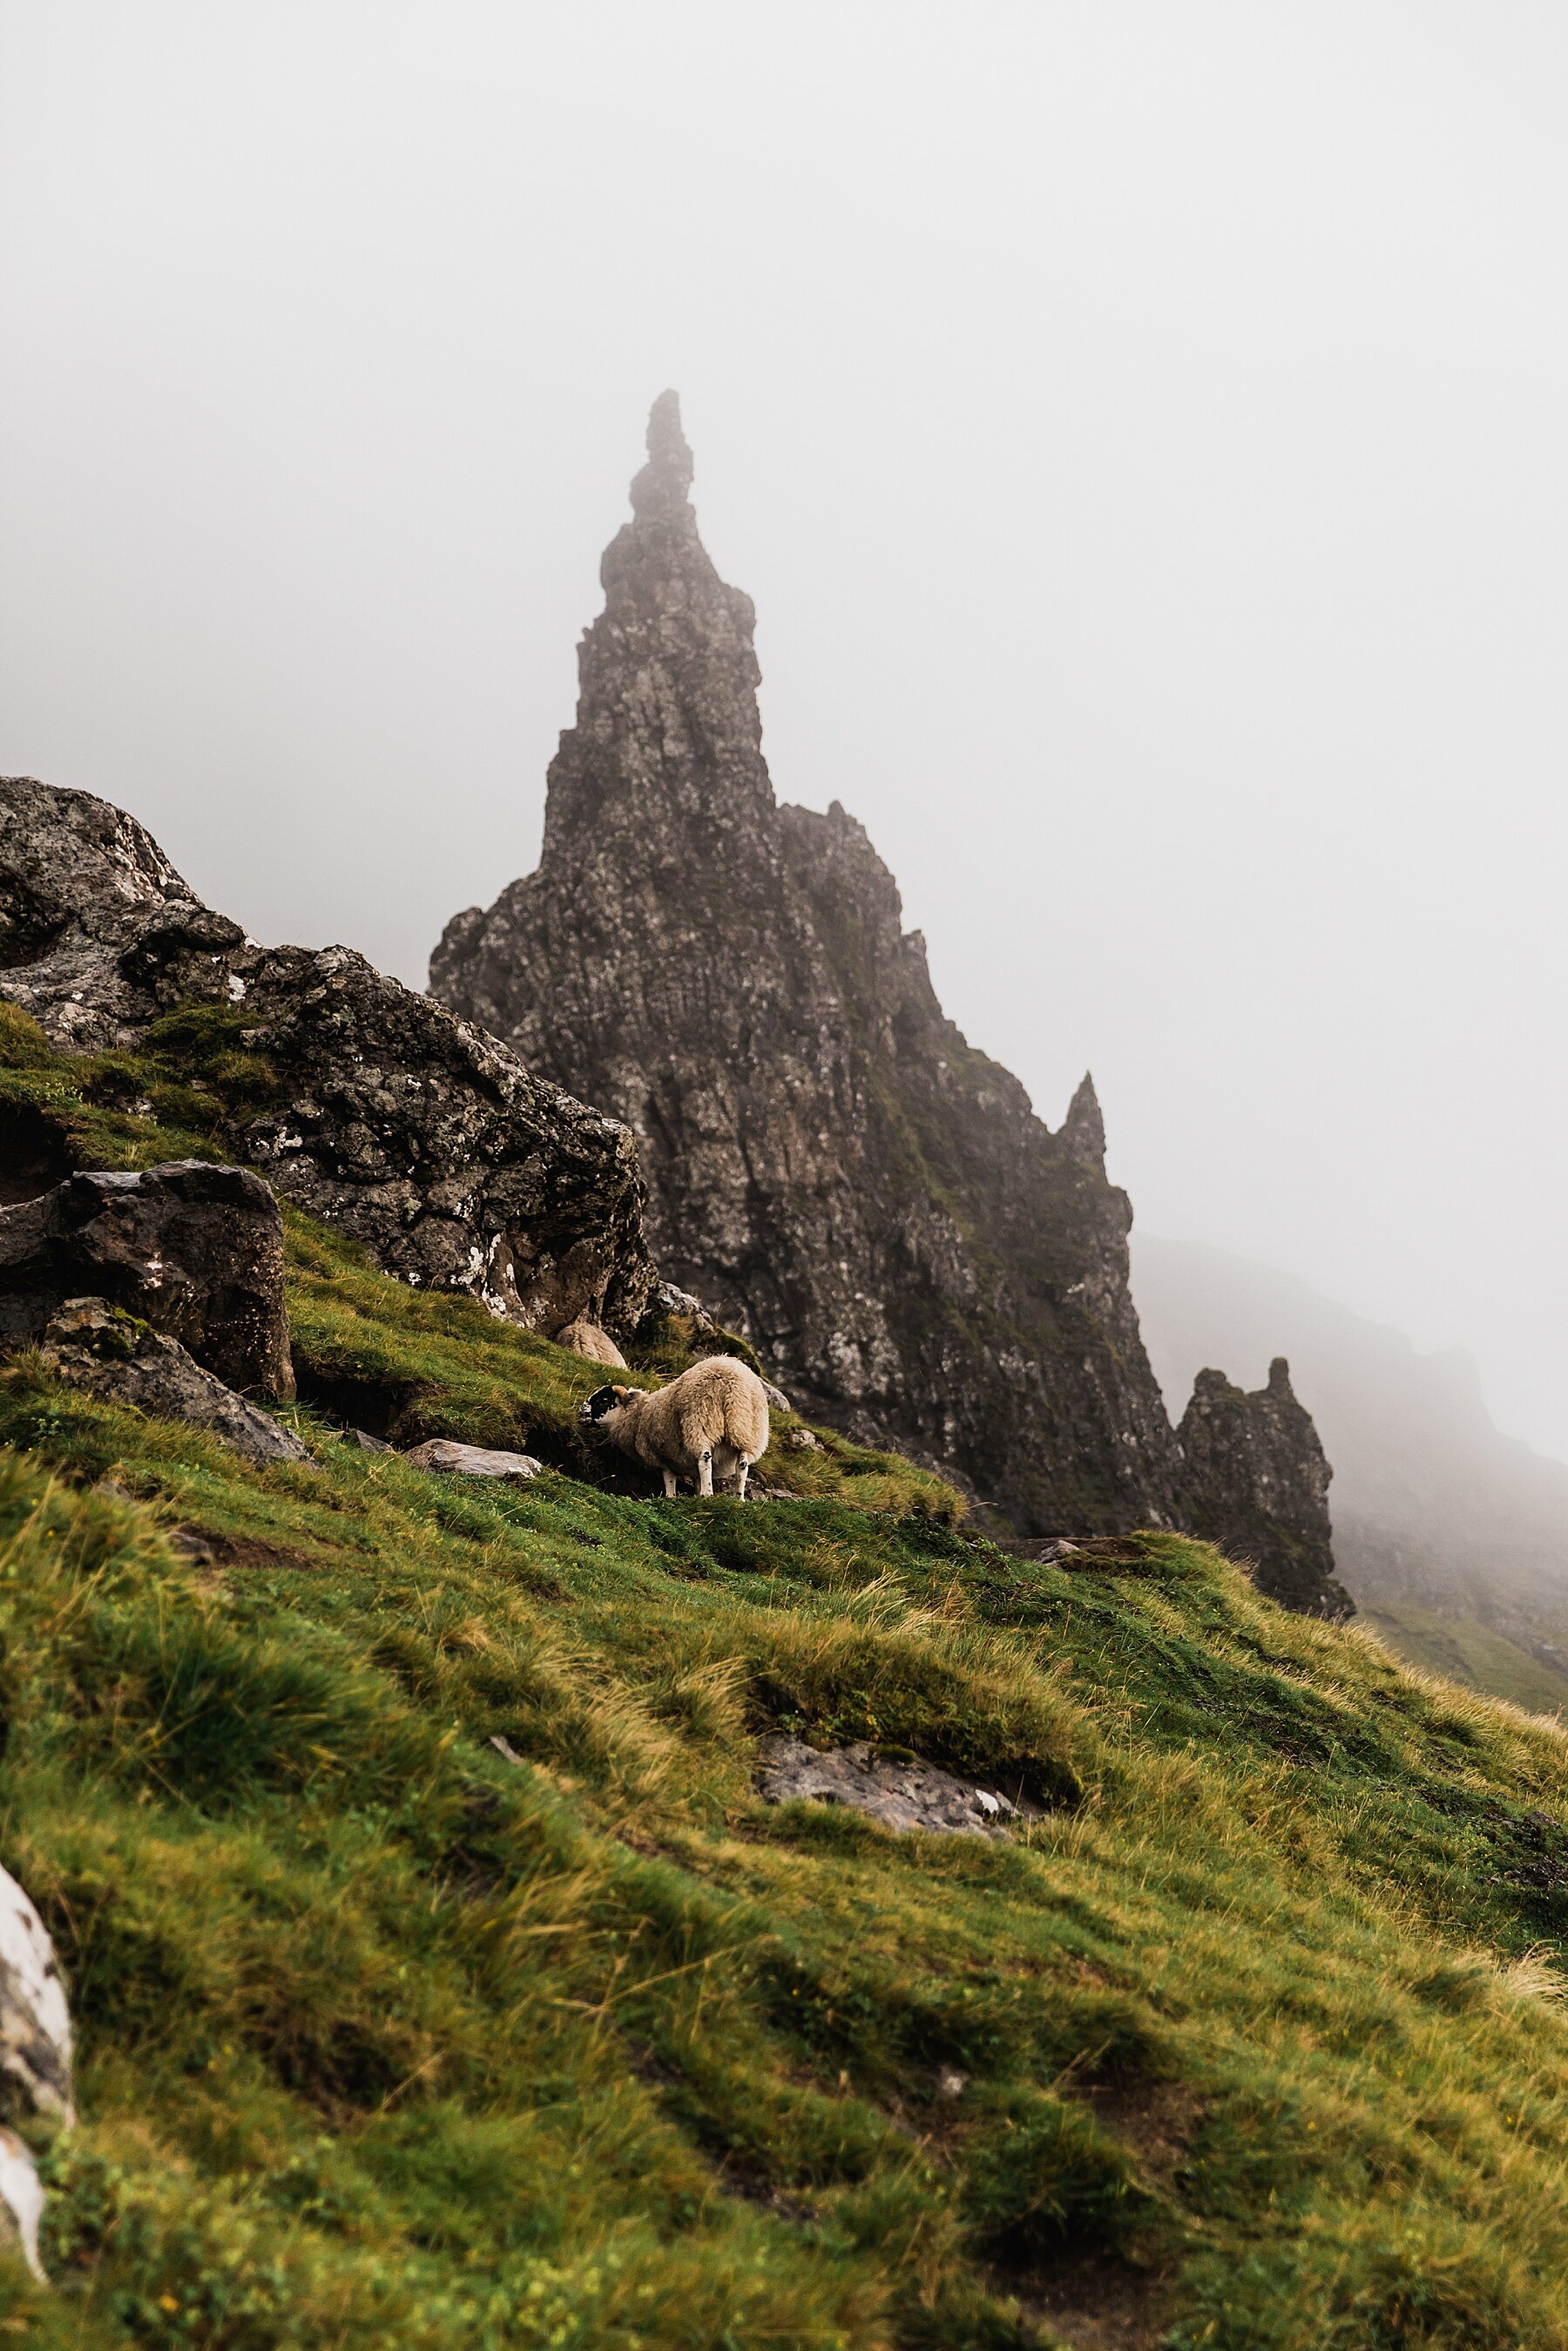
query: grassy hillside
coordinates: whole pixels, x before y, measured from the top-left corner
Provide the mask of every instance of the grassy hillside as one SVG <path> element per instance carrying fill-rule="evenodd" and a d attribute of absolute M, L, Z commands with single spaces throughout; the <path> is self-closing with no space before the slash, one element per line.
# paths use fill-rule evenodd
<path fill-rule="evenodd" d="M 1366 1611 L 1367 1619 L 1399 1655 L 1412 1664 L 1472 1687 L 1504 1698 L 1531 1712 L 1561 1714 L 1568 1708 L 1568 1679 L 1502 1634 L 1471 1617 L 1444 1615 L 1404 1603 L 1386 1602 Z"/>
<path fill-rule="evenodd" d="M 964 1530 L 932 1479 L 846 1447 L 769 1455 L 765 1476 L 815 1488 L 743 1508 L 611 1491 L 571 1417 L 595 1371 L 452 1300 L 402 1290 L 332 1237 L 290 1223 L 291 1287 L 310 1462 L 252 1470 L 207 1437 L 74 1396 L 24 1357 L 0 1374 L 0 1855 L 44 1910 L 68 1971 L 79 2038 L 79 2129 L 46 2148 L 51 2294 L 0 2266 L 0 2329 L 51 2350 L 361 2351 L 392 2343 L 419 2351 L 996 2351 L 1044 2342 L 1264 2351 L 1568 2345 L 1568 2016 L 1557 2001 L 1568 1916 L 1568 1746 L 1556 1728 L 1403 1667 L 1371 1635 L 1281 1615 L 1211 1552 L 1173 1537 L 1132 1537 L 1086 1572 L 1019 1561 Z M 1035 1800 L 1041 1815 L 1005 1843 L 895 1836 L 841 1812 L 757 1801 L 755 1740 L 775 1726 L 925 1757 Z M 529 1489 L 438 1479 L 347 1442 L 333 1416 L 537 1444 L 555 1465 Z M 153 1155 L 172 1139 L 130 1111 L 89 1146 Z"/>

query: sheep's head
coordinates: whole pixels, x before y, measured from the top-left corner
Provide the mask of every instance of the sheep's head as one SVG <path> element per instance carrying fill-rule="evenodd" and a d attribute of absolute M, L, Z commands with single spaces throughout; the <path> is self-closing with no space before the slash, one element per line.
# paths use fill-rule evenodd
<path fill-rule="evenodd" d="M 606 1384 L 589 1396 L 580 1407 L 579 1419 L 585 1426 L 598 1424 L 610 1413 L 625 1404 L 634 1392 L 624 1385 Z"/>

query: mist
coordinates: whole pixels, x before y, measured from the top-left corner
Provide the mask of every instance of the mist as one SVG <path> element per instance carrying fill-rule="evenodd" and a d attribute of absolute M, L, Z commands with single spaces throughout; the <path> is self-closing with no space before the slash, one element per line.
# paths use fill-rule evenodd
<path fill-rule="evenodd" d="M 1087 1064 L 1142 1227 L 1275 1264 L 1428 1347 L 1471 1349 L 1500 1425 L 1568 1457 L 1563 863 L 1568 575 L 1568 19 L 1546 5 L 182 5 L 0 8 L 0 283 L 11 356 L 0 382 L 0 765 L 130 807 L 203 894 L 266 939 L 345 940 L 418 986 L 442 924 L 534 862 L 549 758 L 575 703 L 574 653 L 656 392 L 680 389 L 705 538 L 722 571 L 757 599 L 767 749 L 780 798 L 851 808 L 898 876 L 947 1011 L 1022 1080 L 1052 1125 Z"/>

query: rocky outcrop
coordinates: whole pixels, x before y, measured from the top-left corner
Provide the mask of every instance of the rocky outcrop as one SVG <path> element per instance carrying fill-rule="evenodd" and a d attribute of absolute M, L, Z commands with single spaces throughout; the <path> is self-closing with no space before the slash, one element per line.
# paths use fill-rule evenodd
<path fill-rule="evenodd" d="M 1185 1466 L 1143 1348 L 1128 1284 L 1128 1201 L 1105 1177 L 1103 1123 L 1087 1078 L 1057 1134 L 1040 1122 L 1018 1081 L 968 1045 L 936 1000 L 920 934 L 904 930 L 897 886 L 859 824 L 836 803 L 824 814 L 777 804 L 761 747 L 750 600 L 720 580 L 701 543 L 688 495 L 692 466 L 672 393 L 652 413 L 648 464 L 632 486 L 632 517 L 603 558 L 604 610 L 581 643 L 579 717 L 552 762 L 540 868 L 450 924 L 432 960 L 432 992 L 566 1087 L 608 1107 L 636 1133 L 649 1190 L 649 1233 L 662 1269 L 747 1336 L 803 1410 L 952 1471 L 1024 1533 L 1078 1532 L 1176 1523 L 1185 1510 Z"/>
<path fill-rule="evenodd" d="M 91 1294 L 111 1301 L 181 1343 L 229 1387 L 286 1402 L 295 1394 L 284 1293 L 283 1229 L 277 1204 L 268 1186 L 247 1169 L 188 1160 L 137 1172 L 81 1172 L 31 1202 L 0 1209 L 0 1350 L 37 1339 L 67 1299 Z"/>
<path fill-rule="evenodd" d="M 210 1432 L 257 1466 L 308 1460 L 308 1450 L 294 1434 L 198 1364 L 182 1344 L 101 1299 L 93 1297 L 67 1301 L 42 1333 L 37 1348 L 40 1359 L 68 1385 L 160 1418 L 183 1420 Z"/>
<path fill-rule="evenodd" d="M 1041 1806 L 1020 1798 L 1018 1802 L 933 1765 L 881 1758 L 864 1741 L 821 1750 L 793 1736 L 779 1733 L 759 1742 L 757 1789 L 765 1802 L 807 1802 L 841 1806 L 861 1813 L 896 1832 L 1004 1837 L 1012 1824 L 1040 1815 Z"/>
<path fill-rule="evenodd" d="M 43 2207 L 43 2193 L 31 2150 L 12 2126 L 38 2117 L 68 2126 L 75 2120 L 72 2095 L 72 2035 L 65 1991 L 49 1936 L 28 1896 L 8 1873 L 0 1868 L 0 2245 L 18 2245 L 33 2271 L 42 2277 L 37 2232 Z"/>
<path fill-rule="evenodd" d="M 1335 1577 L 1328 1495 L 1332 1474 L 1310 1415 L 1293 1395 L 1286 1359 L 1274 1359 L 1265 1388 L 1245 1393 L 1215 1369 L 1200 1371 L 1177 1433 L 1186 1468 L 1182 1516 L 1186 1524 L 1249 1567 L 1260 1589 L 1287 1607 L 1339 1620 L 1354 1613 L 1354 1603 Z"/>
<path fill-rule="evenodd" d="M 417 1285 L 470 1290 L 499 1316 L 550 1331 L 583 1314 L 624 1332 L 641 1318 L 656 1280 L 642 1232 L 642 1192 L 633 1142 L 624 1128 L 525 1067 L 514 1053 L 345 950 L 264 949 L 198 901 L 140 824 L 93 796 L 16 778 L 0 782 L 0 994 L 36 1018 L 54 1043 L 73 1051 L 220 1044 L 241 1064 L 233 1088 L 204 1079 L 232 1155 L 259 1168 L 281 1195 L 359 1238 L 383 1267 Z M 18 1140 L 19 1161 L 5 1169 L 10 1198 L 60 1177 L 59 1143 L 45 1122 Z"/>

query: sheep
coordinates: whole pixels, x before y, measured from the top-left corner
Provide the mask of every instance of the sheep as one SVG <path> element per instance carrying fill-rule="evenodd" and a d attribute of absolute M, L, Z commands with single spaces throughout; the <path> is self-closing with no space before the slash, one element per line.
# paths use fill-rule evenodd
<path fill-rule="evenodd" d="M 581 1405 L 581 1424 L 600 1428 L 624 1454 L 663 1475 L 666 1497 L 674 1497 L 680 1478 L 695 1484 L 699 1496 L 713 1495 L 716 1473 L 727 1486 L 732 1478 L 743 1501 L 749 1468 L 767 1450 L 769 1436 L 768 1405 L 762 1381 L 743 1364 L 727 1356 L 702 1359 L 659 1390 L 645 1392 L 613 1384 L 603 1386 Z"/>
<path fill-rule="evenodd" d="M 614 1367 L 626 1368 L 626 1360 L 612 1338 L 599 1326 L 583 1318 L 578 1318 L 556 1332 L 554 1343 L 581 1357 Z"/>

